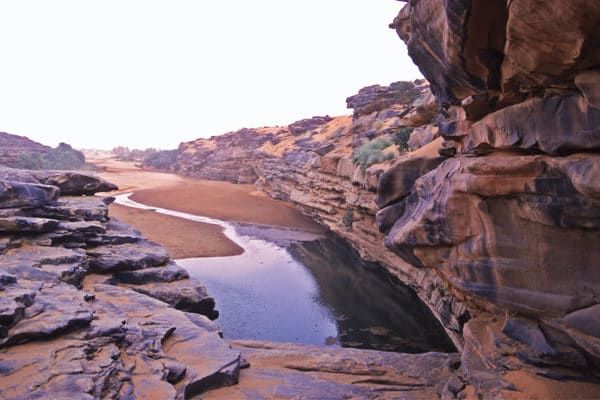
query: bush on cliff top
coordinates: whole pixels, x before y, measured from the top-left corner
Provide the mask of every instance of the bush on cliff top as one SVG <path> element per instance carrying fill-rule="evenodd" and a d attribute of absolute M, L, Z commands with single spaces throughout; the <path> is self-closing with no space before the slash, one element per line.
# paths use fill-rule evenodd
<path fill-rule="evenodd" d="M 389 147 L 392 143 L 384 139 L 377 139 L 366 143 L 353 151 L 352 156 L 353 164 L 360 166 L 361 173 L 364 173 L 369 166 L 374 164 L 393 159 L 395 154 L 389 153 L 384 153 L 383 150 Z"/>

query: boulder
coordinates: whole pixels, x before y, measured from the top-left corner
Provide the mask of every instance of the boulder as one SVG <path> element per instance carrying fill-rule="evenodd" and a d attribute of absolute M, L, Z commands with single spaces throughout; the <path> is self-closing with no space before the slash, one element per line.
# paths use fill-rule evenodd
<path fill-rule="evenodd" d="M 439 136 L 439 129 L 432 125 L 428 125 L 422 128 L 417 128 L 413 130 L 408 141 L 408 147 L 410 151 L 415 151 L 431 142 Z"/>
<path fill-rule="evenodd" d="M 59 283 L 42 286 L 35 296 L 33 303 L 26 307 L 20 320 L 10 328 L 6 337 L 0 340 L 0 347 L 5 347 L 33 340 L 42 340 L 72 330 L 89 325 L 93 317 L 92 311 L 84 302 L 80 292 L 71 286 Z"/>
<path fill-rule="evenodd" d="M 410 104 L 420 95 L 420 91 L 415 86 L 412 82 L 405 82 L 401 81 L 392 83 L 388 86 L 375 85 L 366 87 L 359 90 L 358 94 L 351 96 L 346 99 L 347 108 L 354 109 L 354 116 L 357 117 L 370 114 L 377 111 L 381 111 L 394 104 Z"/>
<path fill-rule="evenodd" d="M 215 300 L 207 294 L 206 288 L 193 279 L 184 279 L 182 280 L 171 281 L 169 285 L 153 282 L 126 285 L 135 291 L 162 301 L 177 309 L 185 311 L 204 315 L 213 320 L 218 317 L 218 311 L 215 310 Z"/>
<path fill-rule="evenodd" d="M 38 207 L 52 202 L 58 199 L 60 192 L 58 187 L 31 183 L 23 183 L 10 181 L 0 180 L 0 209 L 5 208 L 32 207 Z"/>
<path fill-rule="evenodd" d="M 314 130 L 326 124 L 332 120 L 332 118 L 328 116 L 313 116 L 315 117 L 300 120 L 294 122 L 288 126 L 290 133 L 295 136 L 300 135 L 308 131 Z"/>
<path fill-rule="evenodd" d="M 118 189 L 117 186 L 101 178 L 89 173 L 69 171 L 45 171 L 31 171 L 32 175 L 41 183 L 58 187 L 61 191 L 61 195 L 91 195 L 98 192 L 107 192 Z"/>
<path fill-rule="evenodd" d="M 120 271 L 136 270 L 164 265 L 170 260 L 168 253 L 163 247 L 153 242 L 147 241 L 139 241 L 141 242 L 119 244 L 93 248 L 85 250 L 90 258 L 90 267 L 92 271 L 100 273 L 112 273 Z"/>
<path fill-rule="evenodd" d="M 0 232 L 9 233 L 43 233 L 55 230 L 59 225 L 59 221 L 53 219 L 39 218 L 15 216 L 16 217 L 8 217 L 0 218 Z"/>
<path fill-rule="evenodd" d="M 169 263 L 168 265 L 160 267 L 146 268 L 141 270 L 127 271 L 120 271 L 114 274 L 115 278 L 119 281 L 124 283 L 135 284 L 157 283 L 164 282 L 171 282 L 189 278 L 188 271 L 174 263 Z"/>
<path fill-rule="evenodd" d="M 36 217 L 45 218 L 50 218 L 69 221 L 95 221 L 104 222 L 108 220 L 108 207 L 105 199 L 94 197 L 62 197 L 57 201 L 32 210 L 31 215 Z"/>
<path fill-rule="evenodd" d="M 105 192 L 118 189 L 117 186 L 107 181 L 88 172 L 76 171 L 27 170 L 23 170 L 0 166 L 0 180 L 5 180 L 24 183 L 34 183 L 51 186 L 59 188 L 62 195 L 90 195 L 99 192 Z"/>

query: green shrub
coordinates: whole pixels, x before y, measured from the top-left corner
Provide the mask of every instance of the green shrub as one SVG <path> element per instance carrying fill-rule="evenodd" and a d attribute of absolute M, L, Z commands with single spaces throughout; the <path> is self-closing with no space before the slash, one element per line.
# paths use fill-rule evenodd
<path fill-rule="evenodd" d="M 353 164 L 360 166 L 361 173 L 364 173 L 369 166 L 378 163 L 388 160 L 393 159 L 394 155 L 390 153 L 386 154 L 382 151 L 390 146 L 391 144 L 388 140 L 382 139 L 377 139 L 372 141 L 371 141 L 364 144 L 360 147 L 354 150 L 352 154 L 352 158 Z"/>
<path fill-rule="evenodd" d="M 143 165 L 149 167 L 160 169 L 168 169 L 176 163 L 179 152 L 176 148 L 175 150 L 165 150 L 150 152 L 144 157 L 143 161 Z"/>
<path fill-rule="evenodd" d="M 350 231 L 352 230 L 353 216 L 353 210 L 349 208 L 347 208 L 342 218 L 342 224 L 346 231 Z"/>
<path fill-rule="evenodd" d="M 397 145 L 400 152 L 405 152 L 409 150 L 408 143 L 409 138 L 413 131 L 413 129 L 408 127 L 400 127 L 396 131 L 392 133 L 392 139 L 393 143 Z"/>
<path fill-rule="evenodd" d="M 37 152 L 27 152 L 21 154 L 17 163 L 16 167 L 23 169 L 33 169 L 37 170 L 41 169 L 54 170 L 72 170 L 83 169 L 85 166 L 85 157 L 82 152 L 74 149 L 69 145 L 65 143 L 61 143 L 55 148 L 45 153 Z"/>

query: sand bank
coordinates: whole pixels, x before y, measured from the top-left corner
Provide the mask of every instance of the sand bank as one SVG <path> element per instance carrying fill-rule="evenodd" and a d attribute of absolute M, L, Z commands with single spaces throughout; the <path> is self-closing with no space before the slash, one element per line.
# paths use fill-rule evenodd
<path fill-rule="evenodd" d="M 107 169 L 98 175 L 120 186 L 119 193 L 134 192 L 130 199 L 144 204 L 229 221 L 235 221 L 282 227 L 315 232 L 323 232 L 322 228 L 285 202 L 274 200 L 251 185 L 239 185 L 223 182 L 200 180 L 183 177 L 173 174 L 141 170 L 130 162 L 122 162 L 110 159 L 98 159 L 91 162 Z M 223 234 L 220 226 L 190 221 L 149 211 L 136 209 L 114 204 L 109 207 L 111 215 L 135 227 L 150 239 L 165 246 L 173 258 L 228 256 L 241 254 L 242 249 Z"/>

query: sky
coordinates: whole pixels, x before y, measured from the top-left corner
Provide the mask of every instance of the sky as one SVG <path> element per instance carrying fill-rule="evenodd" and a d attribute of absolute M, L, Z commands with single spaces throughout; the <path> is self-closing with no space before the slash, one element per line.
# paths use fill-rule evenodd
<path fill-rule="evenodd" d="M 421 78 L 421 74 L 409 58 L 404 44 L 388 26 L 403 4 L 395 0 L 222 0 L 218 1 L 184 0 L 0 0 L 0 131 L 21 135 L 51 146 L 66 142 L 77 148 L 110 149 L 119 145 L 134 148 L 176 148 L 180 142 L 216 135 L 246 127 L 283 125 L 315 115 L 342 115 L 351 113 L 344 100 L 364 86 Z"/>

